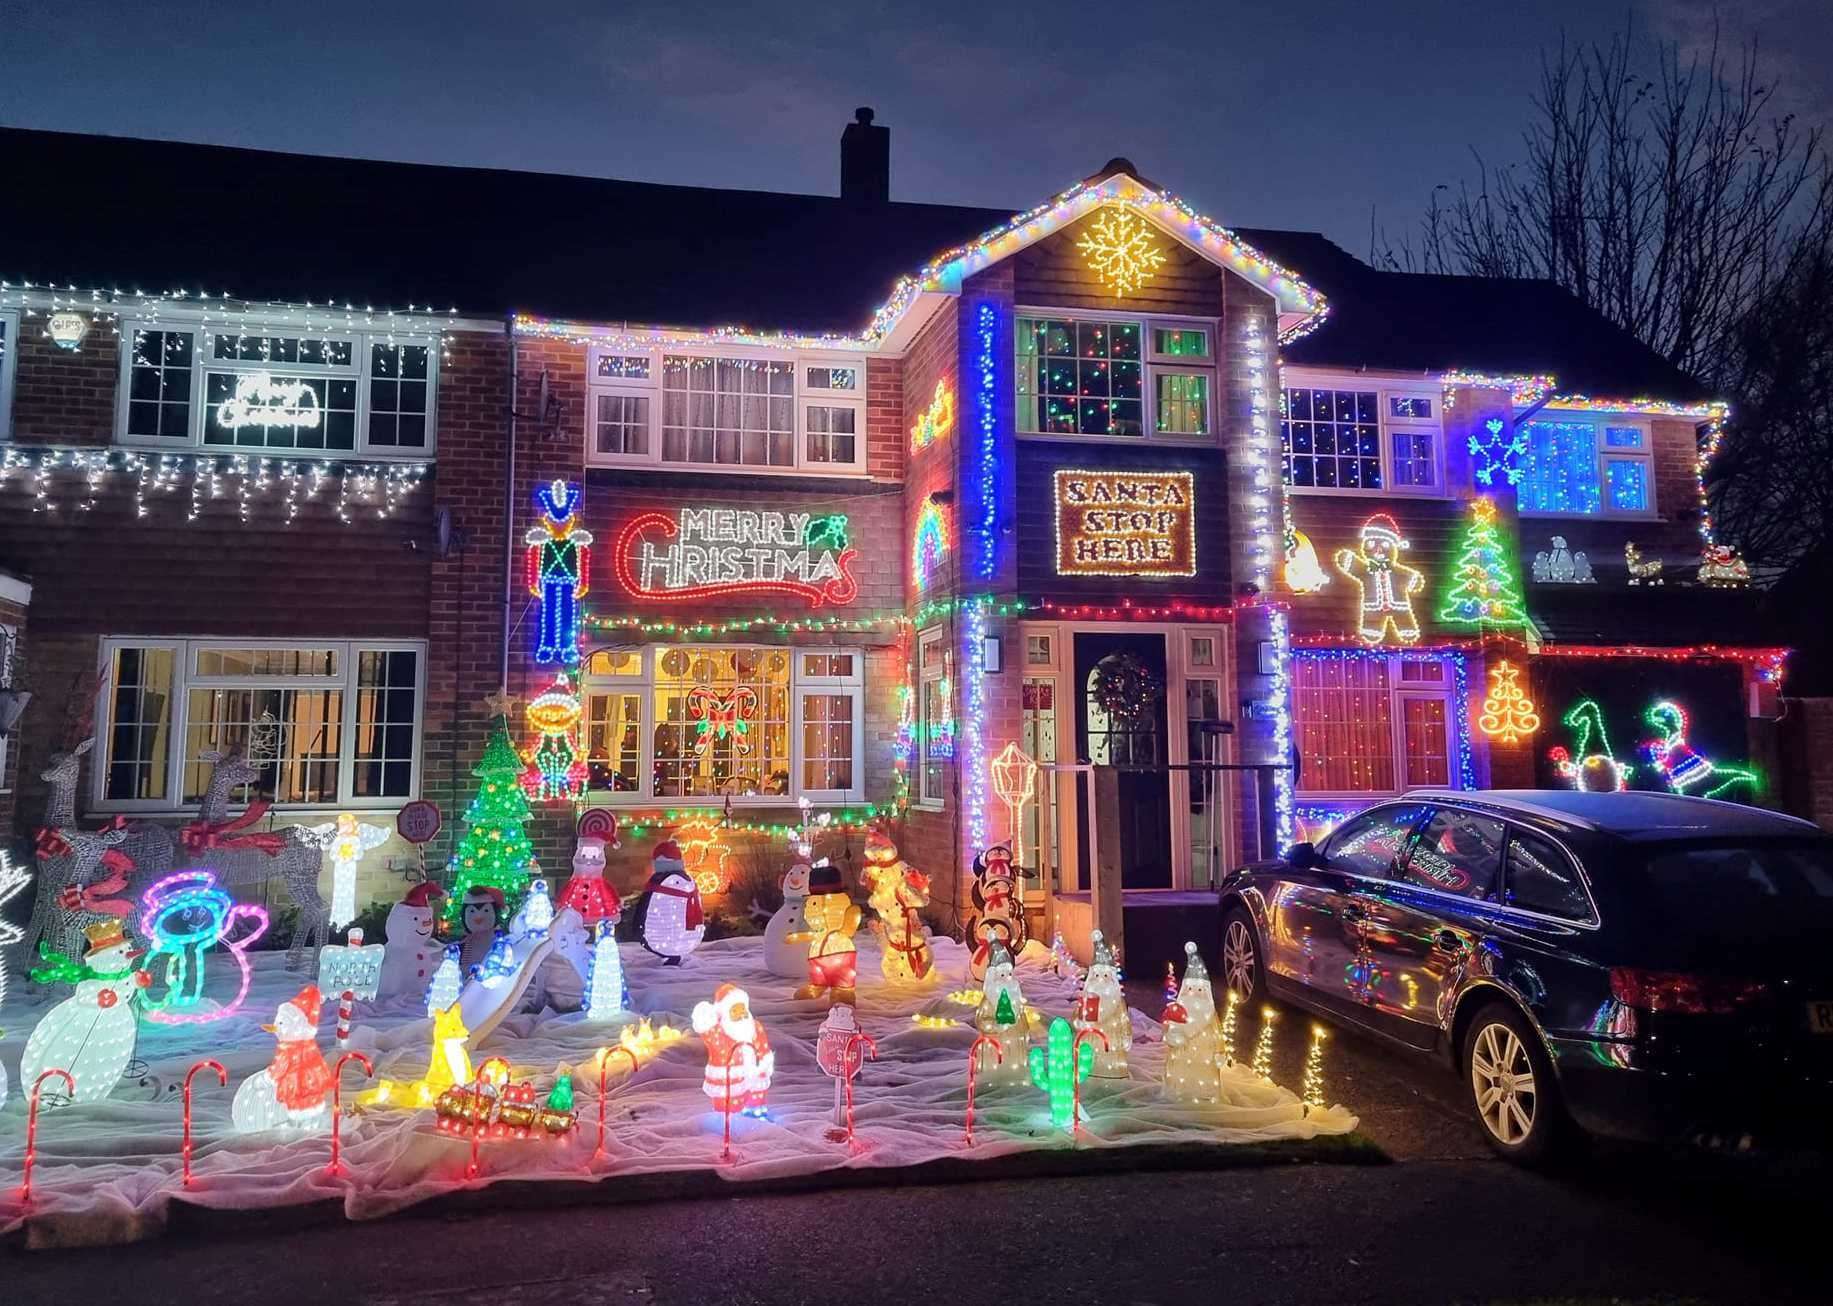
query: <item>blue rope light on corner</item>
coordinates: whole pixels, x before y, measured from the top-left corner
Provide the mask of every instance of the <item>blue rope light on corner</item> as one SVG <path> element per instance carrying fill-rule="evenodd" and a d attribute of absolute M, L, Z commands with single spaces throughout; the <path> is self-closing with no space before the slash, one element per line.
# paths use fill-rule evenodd
<path fill-rule="evenodd" d="M 978 440 L 976 449 L 978 500 L 977 538 L 973 555 L 975 574 L 981 580 L 992 580 L 997 569 L 998 514 L 997 381 L 997 311 L 992 303 L 982 302 L 977 306 L 975 319 L 977 384 L 975 392 L 975 406 Z"/>

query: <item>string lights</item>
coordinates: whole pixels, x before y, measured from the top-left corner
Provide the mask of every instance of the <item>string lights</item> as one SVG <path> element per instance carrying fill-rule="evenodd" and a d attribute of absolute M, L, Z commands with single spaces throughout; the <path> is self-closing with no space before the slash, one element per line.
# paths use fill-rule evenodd
<path fill-rule="evenodd" d="M 1166 260 L 1147 223 L 1131 211 L 1105 209 L 1098 212 L 1077 241 L 1077 248 L 1085 255 L 1085 264 L 1119 299 L 1133 294 L 1156 274 Z"/>
<path fill-rule="evenodd" d="M 1194 474 L 1187 472 L 1117 472 L 1058 468 L 1054 473 L 1056 561 L 1057 575 L 1127 576 L 1153 578 L 1195 576 L 1196 570 L 1194 523 Z"/>
<path fill-rule="evenodd" d="M 1513 745 L 1524 735 L 1530 736 L 1538 730 L 1540 722 L 1533 703 L 1519 684 L 1519 669 L 1504 659 L 1490 669 L 1491 682 L 1489 695 L 1484 699 L 1482 713 L 1478 719 L 1478 726 L 1485 736 Z"/>
<path fill-rule="evenodd" d="M 993 303 L 981 302 L 975 308 L 975 370 L 977 381 L 975 397 L 977 444 L 974 455 L 978 513 L 974 554 L 974 573 L 982 581 L 992 579 L 997 569 L 997 487 L 1000 465 L 997 420 L 999 396 L 997 335 L 998 313 Z"/>

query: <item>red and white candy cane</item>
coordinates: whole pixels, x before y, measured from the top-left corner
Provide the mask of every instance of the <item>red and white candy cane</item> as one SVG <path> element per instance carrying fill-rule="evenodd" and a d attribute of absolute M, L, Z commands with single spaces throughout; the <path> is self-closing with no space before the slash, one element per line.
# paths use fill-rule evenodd
<path fill-rule="evenodd" d="M 337 1011 L 336 1042 L 337 1047 L 342 1048 L 348 1046 L 355 998 L 353 990 L 346 989 L 341 994 Z"/>
<path fill-rule="evenodd" d="M 331 1125 L 331 1159 L 326 1173 L 328 1177 L 337 1177 L 343 1173 L 341 1158 L 341 1075 L 345 1063 L 354 1060 L 359 1063 L 367 1077 L 373 1075 L 373 1065 L 370 1059 L 361 1052 L 347 1052 L 337 1060 L 333 1069 L 333 1111 Z"/>
<path fill-rule="evenodd" d="M 632 1077 L 638 1071 L 639 1065 L 636 1055 L 630 1048 L 620 1045 L 601 1051 L 599 1060 L 597 1140 L 592 1159 L 594 1163 L 603 1152 L 604 1144 L 608 1062 L 611 1056 L 621 1054 L 630 1059 Z"/>
<path fill-rule="evenodd" d="M 45 1080 L 53 1076 L 61 1077 L 65 1081 L 71 1098 L 75 1099 L 76 1089 L 73 1076 L 66 1070 L 59 1068 L 49 1068 L 39 1074 L 31 1089 L 28 1116 L 27 1138 L 20 1195 L 22 1205 L 30 1204 L 32 1176 L 36 1158 L 36 1135 L 41 1093 Z"/>
<path fill-rule="evenodd" d="M 1089 1027 L 1078 1031 L 1072 1043 L 1071 1066 L 1071 1076 L 1073 1084 L 1072 1101 L 1072 1141 L 1080 1129 L 1081 1115 L 1079 1103 L 1082 1078 L 1077 1072 L 1080 1048 L 1084 1039 L 1091 1037 L 1099 1038 L 1104 1052 L 1112 1050 L 1107 1037 L 1097 1028 Z"/>
<path fill-rule="evenodd" d="M 862 1031 L 856 1031 L 848 1038 L 842 1057 L 842 1076 L 845 1090 L 846 1140 L 849 1144 L 853 1141 L 854 1127 L 852 1082 L 854 1074 L 848 1072 L 854 1045 L 863 1042 L 866 1048 L 860 1062 L 861 1070 L 867 1055 L 876 1060 L 877 1052 L 875 1041 Z"/>
<path fill-rule="evenodd" d="M 733 1063 L 736 1059 L 738 1048 L 747 1047 L 752 1049 L 753 1059 L 757 1055 L 755 1041 L 747 1039 L 735 1044 L 724 1067 L 725 1077 L 724 1116 L 724 1134 L 722 1146 L 721 1162 L 732 1161 L 730 1126 L 731 1115 L 734 1098 L 732 1079 Z"/>
<path fill-rule="evenodd" d="M 973 1121 L 975 1090 L 979 1049 L 984 1045 L 992 1049 L 996 1064 L 1003 1064 L 1003 1051 L 996 1039 L 989 1035 L 981 1035 L 970 1045 L 967 1075 L 967 1095 L 965 1129 L 965 1142 L 970 1147 L 973 1142 Z"/>

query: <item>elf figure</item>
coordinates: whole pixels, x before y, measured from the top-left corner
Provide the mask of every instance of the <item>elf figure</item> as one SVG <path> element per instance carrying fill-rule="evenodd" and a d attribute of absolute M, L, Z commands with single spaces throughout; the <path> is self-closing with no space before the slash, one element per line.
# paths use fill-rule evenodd
<path fill-rule="evenodd" d="M 978 1081 L 989 1086 L 1025 1083 L 1028 1074 L 1026 1054 L 1029 1046 L 1029 1022 L 1026 1000 L 1016 976 L 1013 955 L 1003 944 L 996 941 L 991 944 L 981 1000 L 974 1018 L 975 1028 L 998 1043 L 999 1053 L 997 1061 L 992 1051 L 983 1047 L 976 1053 Z"/>
<path fill-rule="evenodd" d="M 1173 1100 L 1187 1104 L 1215 1103 L 1221 1099 L 1221 1030 L 1208 974 L 1193 942 L 1186 943 L 1187 963 L 1177 1002 L 1168 1006 L 1164 1011 L 1165 1092 Z"/>
<path fill-rule="evenodd" d="M 1128 1078 L 1128 1055 L 1132 1040 L 1131 1020 L 1112 949 L 1100 930 L 1092 933 L 1093 957 L 1076 1009 L 1073 1023 L 1075 1030 L 1096 1029 L 1106 1038 L 1105 1051 L 1099 1040 L 1088 1040 L 1095 1053 L 1093 1076 L 1100 1078 Z"/>
<path fill-rule="evenodd" d="M 558 478 L 535 492 L 535 502 L 542 512 L 541 522 L 525 534 L 528 591 L 540 600 L 538 639 L 535 660 L 538 664 L 575 664 L 579 660 L 577 630 L 577 600 L 589 590 L 589 547 L 593 541 L 591 533 L 578 525 L 576 513 L 581 497 L 581 488 Z"/>
<path fill-rule="evenodd" d="M 1369 645 L 1382 643 L 1391 628 L 1395 639 L 1406 644 L 1417 642 L 1420 632 L 1411 597 L 1425 587 L 1422 573 L 1399 562 L 1399 555 L 1410 546 L 1390 514 L 1378 513 L 1366 520 L 1359 533 L 1360 549 L 1340 549 L 1335 556 L 1337 570 L 1353 583 L 1359 590 L 1359 635 Z"/>
<path fill-rule="evenodd" d="M 315 986 L 307 986 L 277 1009 L 274 1023 L 261 1027 L 276 1037 L 275 1055 L 268 1067 L 244 1080 L 232 1101 L 232 1121 L 238 1132 L 258 1132 L 280 1129 L 313 1133 L 330 1128 L 332 1073 L 316 1041 L 323 996 Z"/>
<path fill-rule="evenodd" d="M 719 986 L 712 1002 L 697 1003 L 691 1014 L 692 1027 L 706 1044 L 708 1056 L 702 1087 L 716 1110 L 723 1112 L 737 1108 L 754 1117 L 766 1114 L 766 1097 L 774 1072 L 774 1054 L 770 1049 L 767 1036 L 750 1011 L 748 993 L 730 983 Z"/>
<path fill-rule="evenodd" d="M 809 893 L 803 904 L 804 917 L 810 933 L 806 963 L 809 983 L 795 992 L 794 997 L 801 1001 L 826 997 L 831 1002 L 852 1005 L 856 999 L 856 947 L 853 937 L 862 922 L 862 912 L 846 893 L 840 870 L 824 859 L 810 870 Z"/>
<path fill-rule="evenodd" d="M 986 849 L 973 863 L 974 880 L 970 892 L 977 914 L 969 919 L 968 936 L 972 943 L 969 965 L 970 976 L 977 981 L 985 978 L 991 941 L 998 940 L 1015 954 L 1023 949 L 1027 934 L 1024 910 L 1015 895 L 1017 876 L 1013 866 L 1011 850 L 1003 844 Z"/>

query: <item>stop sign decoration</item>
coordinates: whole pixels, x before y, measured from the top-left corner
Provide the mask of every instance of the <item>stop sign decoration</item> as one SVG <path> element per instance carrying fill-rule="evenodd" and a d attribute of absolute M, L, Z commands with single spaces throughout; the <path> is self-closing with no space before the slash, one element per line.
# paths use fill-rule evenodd
<path fill-rule="evenodd" d="M 442 819 L 437 805 L 427 800 L 416 800 L 405 805 L 398 815 L 396 824 L 398 832 L 403 839 L 418 845 L 430 841 L 442 827 Z"/>

